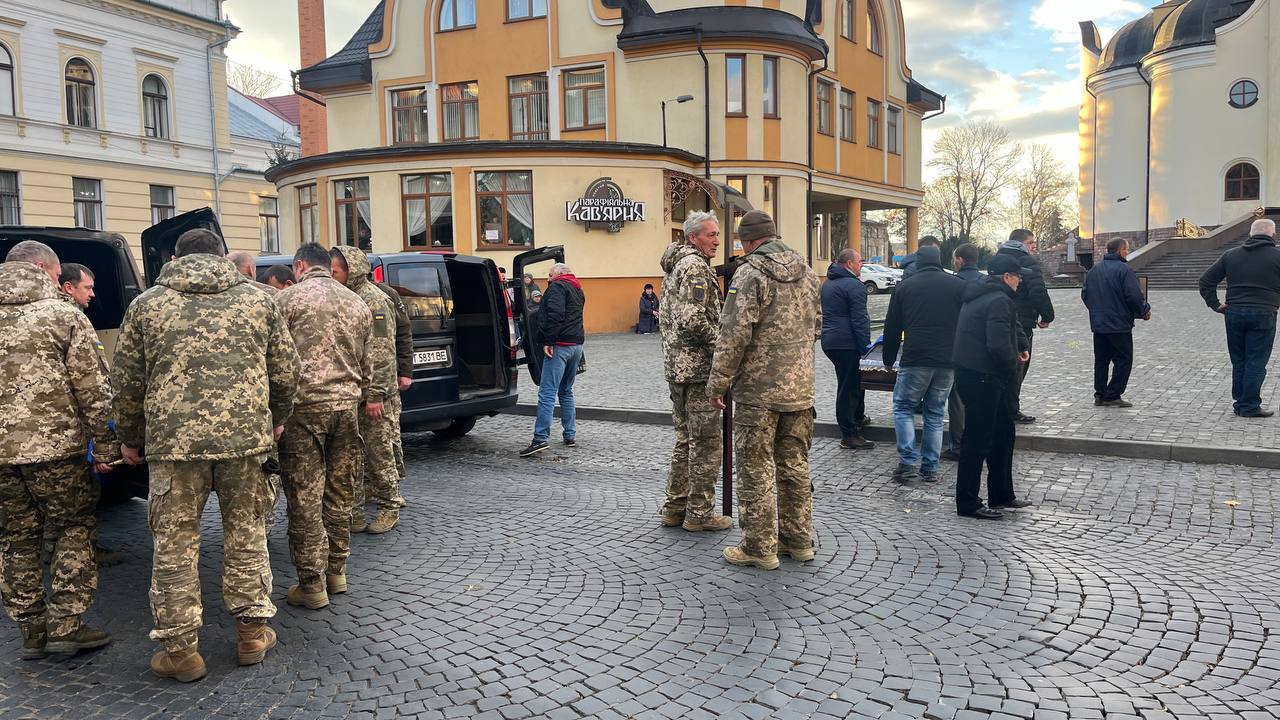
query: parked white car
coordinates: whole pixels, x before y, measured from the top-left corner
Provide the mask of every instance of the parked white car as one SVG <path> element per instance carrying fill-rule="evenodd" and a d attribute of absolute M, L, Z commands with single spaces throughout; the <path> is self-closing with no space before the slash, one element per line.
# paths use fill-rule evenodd
<path fill-rule="evenodd" d="M 868 294 L 874 294 L 892 290 L 902 279 L 902 271 L 887 268 L 874 264 L 863 264 L 861 271 L 860 278 L 866 287 Z"/>

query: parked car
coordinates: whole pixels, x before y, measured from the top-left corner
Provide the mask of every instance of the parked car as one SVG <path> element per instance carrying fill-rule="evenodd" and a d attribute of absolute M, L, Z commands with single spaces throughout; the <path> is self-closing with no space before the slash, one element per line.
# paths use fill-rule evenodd
<path fill-rule="evenodd" d="M 412 326 L 415 369 L 411 388 L 402 393 L 402 426 L 405 430 L 430 431 L 444 438 L 461 437 L 473 429 L 480 416 L 493 416 L 510 409 L 517 404 L 518 365 L 526 364 L 535 385 L 540 377 L 542 354 L 528 328 L 536 310 L 527 312 L 522 292 L 508 293 L 506 287 L 518 284 L 526 269 L 535 264 L 564 261 L 562 246 L 532 250 L 514 258 L 512 281 L 503 281 L 493 260 L 439 251 L 369 254 L 374 281 L 387 283 L 398 292 L 404 301 Z M 291 256 L 275 255 L 256 258 L 257 276 L 262 281 L 269 267 L 292 264 Z"/>
<path fill-rule="evenodd" d="M 866 287 L 868 293 L 873 295 L 882 292 L 892 290 L 901 280 L 901 271 L 896 271 L 873 264 L 863 264 L 861 271 L 860 278 Z"/>

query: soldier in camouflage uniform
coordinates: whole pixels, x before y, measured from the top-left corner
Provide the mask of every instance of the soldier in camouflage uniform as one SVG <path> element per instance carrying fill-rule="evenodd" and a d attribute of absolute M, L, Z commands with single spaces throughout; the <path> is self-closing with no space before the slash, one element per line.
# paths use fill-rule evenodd
<path fill-rule="evenodd" d="M 260 290 L 273 297 L 279 289 L 269 284 L 258 282 L 256 278 L 256 267 L 253 254 L 243 251 L 235 251 L 226 256 L 227 260 L 231 261 L 250 286 Z"/>
<path fill-rule="evenodd" d="M 116 390 L 117 427 L 126 461 L 137 465 L 144 452 L 150 469 L 149 522 L 154 541 L 151 604 L 156 626 L 149 636 L 164 647 L 151 658 L 151 669 L 158 675 L 190 683 L 208 673 L 197 647 L 202 611 L 199 573 L 201 515 L 210 492 L 216 492 L 223 521 L 224 566 L 222 587 L 225 607 L 237 620 L 239 664 L 258 664 L 277 641 L 267 622 L 277 611 L 270 597 L 272 577 L 264 522 L 275 496 L 263 466 L 293 406 L 300 361 L 282 316 L 270 298 L 248 285 L 224 257 L 222 239 L 206 229 L 186 231 L 176 243 L 175 260 L 165 265 L 155 285 L 136 299 L 126 311 L 117 346 L 113 383 Z"/>
<path fill-rule="evenodd" d="M 766 213 L 751 210 L 739 223 L 739 236 L 748 255 L 731 280 L 706 391 L 715 406 L 724 408 L 724 396 L 731 386 L 735 402 L 734 429 L 738 480 L 739 523 L 743 531 L 740 545 L 726 548 L 723 555 L 729 563 L 775 570 L 780 553 L 805 562 L 813 558 L 812 490 L 808 459 L 813 432 L 815 391 L 814 347 L 821 330 L 820 282 L 802 257 L 777 239 L 774 223 Z"/>
<path fill-rule="evenodd" d="M 6 612 L 19 625 L 23 640 L 22 657 L 30 659 L 100 647 L 110 642 L 108 633 L 82 625 L 82 616 L 92 603 L 97 584 L 97 570 L 91 546 L 97 492 L 85 456 L 88 442 L 94 439 L 99 472 L 120 456 L 115 436 L 108 427 L 112 398 L 99 343 L 91 323 L 77 308 L 59 299 L 56 283 L 60 262 L 48 246 L 28 240 L 14 246 L 0 269 L 0 403 L 0 514 L 3 524 L 3 570 L 0 586 Z M 40 555 L 41 533 L 47 523 L 57 537 L 50 564 L 52 594 L 46 599 Z"/>
<path fill-rule="evenodd" d="M 661 266 L 665 274 L 659 311 L 666 378 L 669 384 L 676 438 L 661 516 L 663 526 L 683 525 L 687 531 L 724 530 L 732 527 L 732 520 L 714 511 L 715 486 L 721 464 L 722 448 L 720 412 L 707 403 L 706 383 L 714 350 L 720 313 L 720 297 L 717 279 L 710 263 L 720 243 L 720 228 L 714 213 L 694 212 L 685 220 L 685 240 L 669 245 L 662 258 Z"/>
<path fill-rule="evenodd" d="M 364 442 L 364 481 L 357 483 L 351 518 L 352 532 L 386 533 L 396 526 L 403 503 L 400 493 L 394 446 L 398 428 L 400 401 L 397 384 L 396 321 L 395 310 L 386 294 L 369 281 L 370 265 L 366 254 L 357 247 L 339 246 L 331 249 L 331 270 L 334 280 L 342 283 L 364 301 L 373 315 L 373 344 L 370 350 L 372 371 L 366 401 L 383 405 L 382 417 L 374 420 L 363 406 L 359 413 L 360 434 Z M 364 508 L 367 498 L 376 501 L 380 512 L 373 522 L 366 524 Z"/>
<path fill-rule="evenodd" d="M 293 259 L 297 283 L 277 294 L 275 300 L 283 314 L 303 364 L 293 415 L 287 420 L 281 443 L 282 476 L 287 502 L 290 555 L 297 570 L 298 583 L 288 590 L 287 603 L 318 610 L 330 604 L 328 595 L 347 592 L 346 563 L 350 553 L 351 515 L 357 484 L 362 481 L 363 449 L 357 412 L 362 403 L 370 418 L 381 419 L 385 407 L 368 396 L 372 379 L 373 315 L 364 301 L 331 277 L 329 251 L 316 243 L 300 246 Z"/>
<path fill-rule="evenodd" d="M 394 310 L 396 323 L 395 336 L 397 383 L 399 392 L 406 392 L 412 387 L 414 370 L 413 355 L 413 337 L 411 323 L 406 306 L 398 292 L 385 282 L 373 284 L 386 295 Z M 395 426 L 394 437 L 394 451 L 398 480 L 402 483 L 405 477 L 404 457 L 401 430 L 400 406 L 398 403 L 396 412 L 390 416 Z M 400 500 L 402 505 L 407 504 L 401 495 Z"/>

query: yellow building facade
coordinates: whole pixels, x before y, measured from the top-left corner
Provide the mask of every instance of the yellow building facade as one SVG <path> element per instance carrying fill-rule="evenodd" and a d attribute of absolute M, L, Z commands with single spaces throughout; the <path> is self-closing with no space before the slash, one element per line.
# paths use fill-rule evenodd
<path fill-rule="evenodd" d="M 830 260 L 829 214 L 850 212 L 850 237 L 859 238 L 861 211 L 908 207 L 912 221 L 921 199 L 920 127 L 924 115 L 941 110 L 943 99 L 912 80 L 903 55 L 905 35 L 897 0 L 383 0 L 342 50 L 298 73 L 302 89 L 324 99 L 327 129 L 318 153 L 269 171 L 278 188 L 284 241 L 358 244 L 374 251 L 448 251 L 485 256 L 510 269 L 515 254 L 534 247 L 561 245 L 587 293 L 588 332 L 621 331 L 635 324 L 642 286 L 660 281 L 659 258 L 691 210 L 715 207 L 707 194 L 713 183 L 737 189 L 753 206 L 774 214 L 782 238 L 822 268 Z"/>

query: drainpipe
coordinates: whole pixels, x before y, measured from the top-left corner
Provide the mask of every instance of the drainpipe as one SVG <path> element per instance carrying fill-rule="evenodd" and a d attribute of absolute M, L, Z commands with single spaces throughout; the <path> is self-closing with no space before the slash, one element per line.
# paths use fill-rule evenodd
<path fill-rule="evenodd" d="M 224 30 L 225 36 L 221 40 L 208 44 L 206 50 L 210 128 L 211 136 L 211 153 L 212 159 L 211 176 L 213 188 L 215 211 L 221 223 L 220 185 L 223 178 L 220 171 L 217 124 L 216 123 L 216 98 L 214 85 L 213 60 L 213 54 L 215 50 L 228 44 L 232 39 L 228 27 L 224 24 Z"/>
<path fill-rule="evenodd" d="M 698 53 L 702 60 L 704 67 L 704 176 L 707 180 L 711 179 L 710 140 L 711 135 L 710 118 L 709 75 L 710 77 L 709 61 L 703 47 L 703 26 L 699 23 L 695 28 Z"/>
<path fill-rule="evenodd" d="M 1146 181 L 1144 201 L 1144 246 L 1150 243 L 1151 169 L 1152 143 L 1152 124 L 1153 86 L 1151 80 L 1144 74 L 1142 65 L 1138 64 L 1137 70 L 1140 77 L 1148 87 L 1148 111 L 1146 115 Z M 1096 127 L 1096 106 L 1095 108 L 1095 129 Z"/>
<path fill-rule="evenodd" d="M 812 267 L 814 259 L 813 255 L 812 226 L 814 213 L 813 208 L 813 183 L 814 149 L 813 135 L 815 131 L 814 122 L 814 105 L 815 77 L 828 69 L 828 59 L 825 54 L 822 59 L 822 67 L 815 69 L 811 68 L 808 74 L 808 81 L 807 94 L 808 98 L 807 145 L 807 166 L 806 217 L 806 255 L 808 264 Z"/>

